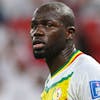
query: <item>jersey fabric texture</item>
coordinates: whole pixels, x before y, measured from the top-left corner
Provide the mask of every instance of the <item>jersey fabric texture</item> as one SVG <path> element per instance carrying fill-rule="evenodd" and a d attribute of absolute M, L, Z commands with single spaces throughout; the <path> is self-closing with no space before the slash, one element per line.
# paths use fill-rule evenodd
<path fill-rule="evenodd" d="M 91 57 L 85 54 L 78 50 L 76 50 L 70 57 L 68 61 L 55 72 L 52 76 L 50 74 L 48 77 L 45 83 L 45 87 L 43 93 L 42 91 L 41 99 L 44 100 L 100 100 L 100 66 L 98 62 L 97 62 Z"/>

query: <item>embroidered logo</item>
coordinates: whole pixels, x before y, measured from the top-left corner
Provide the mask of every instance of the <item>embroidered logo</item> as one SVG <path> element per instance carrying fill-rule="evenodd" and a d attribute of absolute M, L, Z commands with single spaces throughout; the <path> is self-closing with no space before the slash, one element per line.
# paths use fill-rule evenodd
<path fill-rule="evenodd" d="M 54 90 L 53 96 L 53 100 L 59 100 L 61 96 L 62 93 L 61 88 L 58 88 Z"/>
<path fill-rule="evenodd" d="M 92 96 L 92 99 L 100 98 L 100 81 L 90 81 L 90 88 Z"/>

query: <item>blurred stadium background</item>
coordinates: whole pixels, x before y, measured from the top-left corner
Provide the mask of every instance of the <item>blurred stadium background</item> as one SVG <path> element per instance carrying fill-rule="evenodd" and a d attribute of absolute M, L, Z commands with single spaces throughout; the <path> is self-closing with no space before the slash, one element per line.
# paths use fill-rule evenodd
<path fill-rule="evenodd" d="M 84 52 L 92 56 L 98 61 L 100 62 L 100 0 L 0 0 L 0 100 L 40 100 L 40 95 L 43 88 L 44 82 L 49 72 L 44 61 L 40 60 L 39 61 L 35 60 L 32 53 L 32 49 L 31 40 L 29 35 L 31 18 L 34 10 L 35 9 L 40 5 L 47 2 L 58 1 L 59 1 L 63 2 L 69 6 L 74 10 L 76 18 L 76 22 L 77 32 L 76 42 L 77 48 L 78 48 Z"/>

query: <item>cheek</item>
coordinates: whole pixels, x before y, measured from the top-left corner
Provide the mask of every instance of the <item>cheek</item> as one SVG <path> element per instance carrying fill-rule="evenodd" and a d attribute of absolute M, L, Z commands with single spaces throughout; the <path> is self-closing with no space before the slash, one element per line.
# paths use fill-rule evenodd
<path fill-rule="evenodd" d="M 52 45 L 57 45 L 62 44 L 60 45 L 65 45 L 66 40 L 65 37 L 65 32 L 62 30 L 55 30 L 57 31 L 53 31 L 50 35 L 49 33 L 48 40 L 49 44 Z"/>

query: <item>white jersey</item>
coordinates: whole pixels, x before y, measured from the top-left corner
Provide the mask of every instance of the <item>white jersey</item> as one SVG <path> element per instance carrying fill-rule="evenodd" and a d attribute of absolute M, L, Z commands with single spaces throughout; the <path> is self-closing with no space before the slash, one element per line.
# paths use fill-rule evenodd
<path fill-rule="evenodd" d="M 83 53 L 78 50 L 72 54 L 68 61 L 68 62 L 59 68 L 59 70 L 51 76 L 49 75 L 48 79 L 46 81 L 44 90 L 41 96 L 42 100 L 100 100 L 100 66 L 98 62 L 97 62 L 91 57 Z"/>

